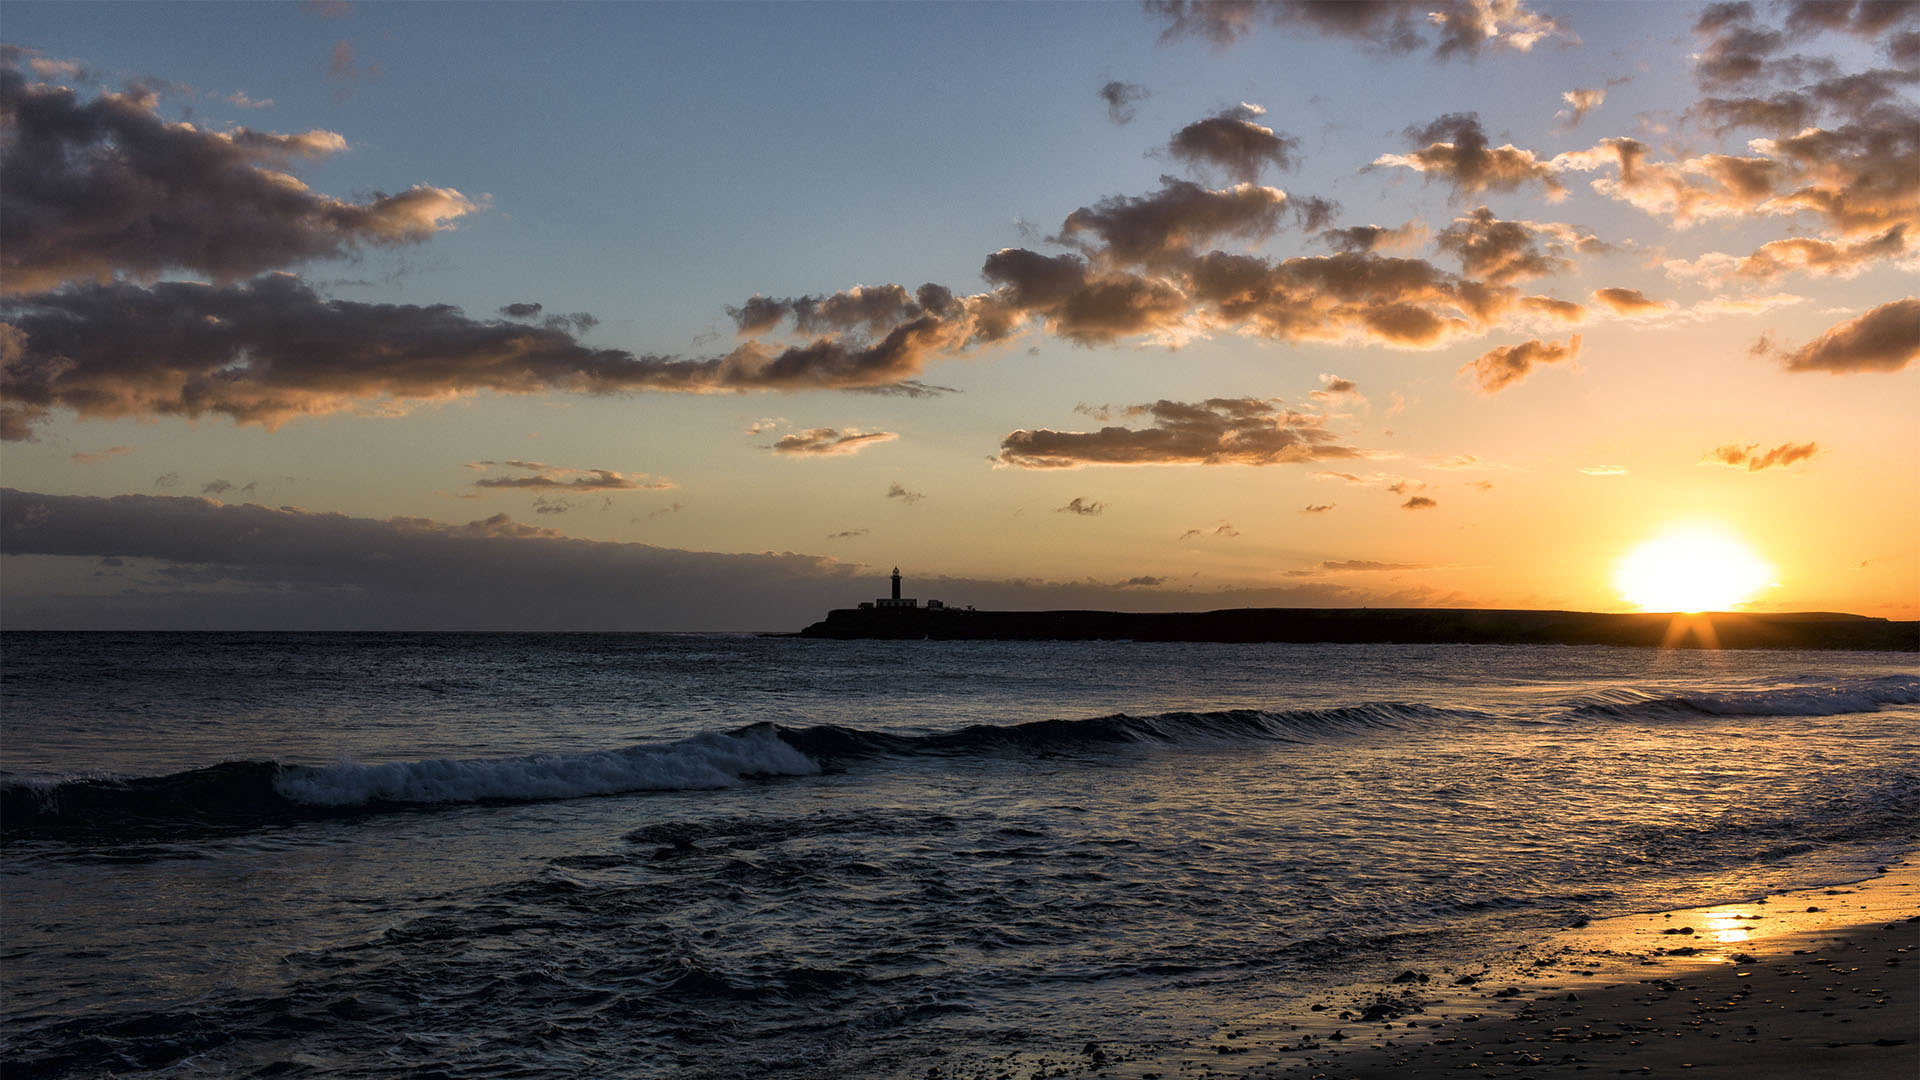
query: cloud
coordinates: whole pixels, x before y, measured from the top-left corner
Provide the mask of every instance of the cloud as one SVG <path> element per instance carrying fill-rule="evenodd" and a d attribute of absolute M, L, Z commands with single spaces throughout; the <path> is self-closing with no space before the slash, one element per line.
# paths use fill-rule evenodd
<path fill-rule="evenodd" d="M 854 428 L 840 429 L 822 427 L 784 436 L 769 447 L 776 453 L 795 456 L 829 456 L 854 454 L 865 447 L 898 439 L 898 433 L 881 431 L 864 433 Z"/>
<path fill-rule="evenodd" d="M 825 538 L 829 540 L 854 538 L 868 534 L 870 530 L 863 528 L 858 528 L 830 534 Z"/>
<path fill-rule="evenodd" d="M 1784 467 L 1813 457 L 1820 449 L 1816 442 L 1798 444 L 1786 443 L 1761 453 L 1757 452 L 1758 444 L 1741 445 L 1734 443 L 1723 444 L 1702 457 L 1699 464 L 1714 464 L 1737 468 L 1743 467 L 1750 472 L 1757 472 L 1772 467 Z"/>
<path fill-rule="evenodd" d="M 130 452 L 131 448 L 123 445 L 116 445 L 102 451 L 86 452 L 74 452 L 71 456 L 71 461 L 76 464 L 84 465 L 95 464 L 106 460 L 114 456 Z"/>
<path fill-rule="evenodd" d="M 1663 314 L 1674 309 L 1671 302 L 1649 299 L 1641 290 L 1618 287 L 1607 287 L 1593 291 L 1592 296 L 1595 302 L 1623 316 L 1638 316 Z"/>
<path fill-rule="evenodd" d="M 1321 239 L 1337 250 L 1355 253 L 1416 250 L 1425 243 L 1428 231 L 1424 222 L 1413 220 L 1401 226 L 1392 228 L 1376 225 L 1354 226 L 1323 231 Z"/>
<path fill-rule="evenodd" d="M 666 507 L 659 508 L 649 512 L 647 517 L 652 518 L 670 514 L 678 513 L 686 509 L 685 505 L 679 502 L 675 502 Z"/>
<path fill-rule="evenodd" d="M 1323 561 L 1320 565 L 1321 571 L 1336 572 L 1373 572 L 1422 570 L 1431 568 L 1424 564 L 1389 563 L 1366 560 L 1345 560 L 1343 561 Z"/>
<path fill-rule="evenodd" d="M 1406 130 L 1410 141 L 1427 144 L 1406 155 L 1390 154 L 1377 157 L 1372 166 L 1405 167 L 1451 183 L 1458 195 L 1471 195 L 1486 191 L 1511 192 L 1530 184 L 1539 184 L 1549 199 L 1558 199 L 1566 195 L 1551 163 L 1537 159 L 1533 153 L 1510 145 L 1491 147 L 1475 113 L 1445 114 L 1426 126 Z"/>
<path fill-rule="evenodd" d="M 1585 252 L 1604 250 L 1606 246 L 1591 234 L 1570 226 L 1498 219 L 1485 205 L 1456 221 L 1436 237 L 1436 247 L 1459 257 L 1464 273 L 1498 285 L 1554 274 L 1573 265 L 1564 255 L 1570 249 Z"/>
<path fill-rule="evenodd" d="M 224 479 L 216 479 L 202 486 L 202 494 L 209 496 L 220 496 L 235 489 L 236 485 Z"/>
<path fill-rule="evenodd" d="M 1561 98 L 1570 108 L 1556 114 L 1556 118 L 1562 121 L 1565 129 L 1569 130 L 1578 126 L 1588 113 L 1603 103 L 1607 94 L 1604 88 L 1582 88 L 1563 92 Z"/>
<path fill-rule="evenodd" d="M 900 484 L 896 482 L 891 484 L 886 494 L 887 498 L 900 500 L 909 505 L 913 505 L 924 499 L 925 495 L 921 493 L 910 491 Z"/>
<path fill-rule="evenodd" d="M 242 91 L 225 96 L 220 99 L 237 107 L 244 108 L 264 108 L 274 106 L 274 100 L 270 98 L 258 100 L 253 99 Z"/>
<path fill-rule="evenodd" d="M 1096 94 L 1106 103 L 1110 120 L 1117 125 L 1125 125 L 1134 119 L 1137 104 L 1151 96 L 1146 87 L 1116 80 L 1105 83 Z"/>
<path fill-rule="evenodd" d="M 1331 503 L 1326 504 L 1310 504 L 1304 507 L 1301 512 L 1308 514 L 1318 514 L 1328 512 L 1335 508 L 1337 504 Z"/>
<path fill-rule="evenodd" d="M 1320 373 L 1321 388 L 1308 393 L 1309 399 L 1320 401 L 1332 401 L 1350 397 L 1356 403 L 1365 404 L 1366 399 L 1359 391 L 1356 382 L 1331 373 Z"/>
<path fill-rule="evenodd" d="M 1045 429 L 1015 431 L 1003 439 L 998 460 L 1003 465 L 1034 469 L 1071 468 L 1094 465 L 1230 464 L 1266 465 L 1363 457 L 1363 452 L 1334 442 L 1335 436 L 1324 429 L 1324 417 L 1287 409 L 1274 399 L 1211 399 L 1198 403 L 1164 401 L 1124 408 L 1124 416 L 1148 418 L 1150 427 L 1140 428 L 1108 426 L 1094 432 L 1064 432 Z"/>
<path fill-rule="evenodd" d="M 1096 516 L 1103 512 L 1107 505 L 1103 502 L 1088 501 L 1081 497 L 1075 497 L 1066 505 L 1055 509 L 1055 513 L 1069 513 L 1079 516 Z"/>
<path fill-rule="evenodd" d="M 57 406 L 96 418 L 219 415 L 272 429 L 292 418 L 368 408 L 391 412 L 418 403 L 483 391 L 507 394 L 579 393 L 602 394 L 642 390 L 697 392 L 756 389 L 925 389 L 905 380 L 945 341 L 945 328 L 925 318 L 897 327 L 871 346 L 829 337 L 785 349 L 749 343 L 720 358 L 686 360 L 587 347 L 564 328 L 473 320 L 449 305 L 376 304 L 325 299 L 294 277 L 276 273 L 239 285 L 217 286 L 191 282 L 91 285 L 0 301 L 0 438 L 22 439 Z"/>
<path fill-rule="evenodd" d="M 1626 467 L 1617 465 L 1603 465 L 1582 467 L 1576 470 L 1585 475 L 1599 477 L 1611 477 L 1628 475 L 1629 471 Z"/>
<path fill-rule="evenodd" d="M 155 479 L 154 484 L 155 488 L 166 489 L 177 486 L 181 479 L 178 473 L 169 472 L 160 476 Z"/>
<path fill-rule="evenodd" d="M 1784 365 L 1788 371 L 1824 371 L 1835 374 L 1896 371 L 1904 368 L 1920 354 L 1920 299 L 1907 298 L 1875 307 L 1857 318 L 1830 328 L 1819 338 L 1784 356 Z"/>
<path fill-rule="evenodd" d="M 1553 363 L 1572 359 L 1578 355 L 1582 335 L 1574 334 L 1565 343 L 1536 339 L 1516 345 L 1498 347 L 1483 354 L 1474 361 L 1461 367 L 1460 373 L 1473 372 L 1482 392 L 1496 393 L 1525 379 L 1536 365 Z"/>
<path fill-rule="evenodd" d="M 1239 537 L 1241 533 L 1229 523 L 1223 523 L 1210 529 L 1201 528 L 1187 529 L 1178 539 L 1182 542 L 1191 539 L 1208 539 L 1212 538 L 1231 539 Z"/>
<path fill-rule="evenodd" d="M 543 305 L 537 302 L 514 302 L 498 308 L 499 314 L 511 319 L 530 319 L 540 314 L 543 310 Z"/>
<path fill-rule="evenodd" d="M 1416 495 L 1411 497 L 1401 504 L 1401 509 L 1412 510 L 1435 509 L 1438 505 L 1437 501 L 1427 496 Z"/>
<path fill-rule="evenodd" d="M 668 490 L 677 487 L 673 482 L 640 474 L 629 474 L 603 469 L 577 469 L 521 460 L 485 461 L 468 463 L 472 469 L 505 468 L 526 472 L 532 475 L 487 477 L 475 481 L 473 486 L 485 489 L 574 493 L 595 492 Z"/>
<path fill-rule="evenodd" d="M 122 272 L 148 280 L 175 270 L 203 274 L 224 282 L 313 260 L 342 256 L 361 246 L 417 243 L 479 207 L 457 190 L 420 185 L 394 195 L 376 193 L 354 203 L 315 193 L 289 172 L 300 162 L 320 160 L 347 148 L 345 138 L 326 130 L 281 135 L 242 127 L 222 131 L 162 120 L 152 91 L 104 92 L 86 99 L 74 89 L 31 81 L 15 62 L 0 63 L 0 112 L 7 116 L 8 148 L 0 164 L 0 185 L 7 193 L 7 213 L 0 217 L 0 269 L 8 292 L 33 292 L 73 281 L 107 282 Z"/>
<path fill-rule="evenodd" d="M 1256 242 L 1273 234 L 1280 225 L 1280 214 L 1287 197 L 1281 190 L 1245 182 L 1221 190 L 1163 175 L 1160 191 L 1140 197 L 1112 196 L 1070 213 L 1053 241 L 1099 257 L 1103 264 L 1152 267 L 1181 262 L 1196 248 L 1228 237 Z"/>
<path fill-rule="evenodd" d="M 1216 167 L 1233 179 L 1248 184 L 1256 183 L 1263 167 L 1269 164 L 1282 172 L 1294 168 L 1299 139 L 1277 133 L 1254 120 L 1266 111 L 1258 106 L 1243 104 L 1188 125 L 1174 135 L 1167 146 L 1168 154 L 1189 164 Z"/>
<path fill-rule="evenodd" d="M 1509 48 L 1523 52 L 1547 37 L 1566 32 L 1557 20 L 1531 12 L 1521 0 L 1373 0 L 1363 3 L 1330 3 L 1323 0 L 1144 0 L 1144 9 L 1166 23 L 1160 39 L 1165 43 L 1196 36 L 1224 49 L 1249 35 L 1262 23 L 1289 30 L 1299 29 L 1356 40 L 1372 51 L 1404 53 L 1431 46 L 1434 58 L 1444 60 L 1458 56 L 1471 59 L 1487 48 Z"/>

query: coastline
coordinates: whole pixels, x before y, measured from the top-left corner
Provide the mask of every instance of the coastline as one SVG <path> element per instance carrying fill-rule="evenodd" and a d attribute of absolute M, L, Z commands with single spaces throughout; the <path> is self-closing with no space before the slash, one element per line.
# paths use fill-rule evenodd
<path fill-rule="evenodd" d="M 1785 892 L 1752 901 L 1615 917 L 1562 931 L 1480 967 L 1409 972 L 1388 983 L 1349 987 L 1233 1031 L 1208 1054 L 1185 1053 L 1177 1061 L 1104 1074 L 1143 1078 L 1197 1075 L 1335 1080 L 1460 1075 L 1551 1077 L 1638 1075 L 1778 1080 L 1920 1076 L 1920 865 L 1911 856 L 1872 878 L 1850 884 Z"/>
<path fill-rule="evenodd" d="M 965 640 L 1128 640 L 1145 642 L 1578 645 L 1718 649 L 1791 649 L 1920 651 L 1920 623 L 1829 612 L 1616 613 L 1509 609 L 1240 608 L 1200 612 L 1040 611 L 986 611 L 894 600 L 830 611 L 825 618 L 789 636 L 818 639 Z"/>

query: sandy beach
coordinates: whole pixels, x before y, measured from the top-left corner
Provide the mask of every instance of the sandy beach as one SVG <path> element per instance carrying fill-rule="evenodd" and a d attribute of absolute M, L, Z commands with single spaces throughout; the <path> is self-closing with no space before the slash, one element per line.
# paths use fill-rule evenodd
<path fill-rule="evenodd" d="M 1855 884 L 1779 894 L 1755 901 L 1614 918 L 1569 929 L 1481 968 L 1407 971 L 1385 984 L 1358 987 L 1310 1002 L 1302 1013 L 1276 1016 L 1227 1034 L 1211 1055 L 1192 1054 L 1126 1075 L 1345 1078 L 1472 1075 L 1518 1077 L 1639 1075 L 1742 1078 L 1880 1078 L 1920 1076 L 1920 868 L 1908 861 Z"/>

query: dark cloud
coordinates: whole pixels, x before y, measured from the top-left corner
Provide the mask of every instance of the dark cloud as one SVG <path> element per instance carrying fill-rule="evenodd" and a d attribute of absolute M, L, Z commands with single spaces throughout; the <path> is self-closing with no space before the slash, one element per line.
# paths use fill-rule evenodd
<path fill-rule="evenodd" d="M 167 489 L 177 486 L 181 478 L 177 473 L 169 472 L 156 478 L 154 482 L 155 487 L 161 489 Z"/>
<path fill-rule="evenodd" d="M 887 498 L 900 500 L 909 505 L 914 505 L 925 498 L 924 493 L 914 492 L 909 490 L 899 483 L 891 484 L 886 494 Z"/>
<path fill-rule="evenodd" d="M 857 537 L 868 534 L 869 530 L 865 528 L 859 528 L 830 534 L 825 538 L 829 540 L 842 539 L 848 539 Z"/>
<path fill-rule="evenodd" d="M 1460 369 L 1461 373 L 1472 372 L 1483 392 L 1496 393 L 1525 379 L 1535 366 L 1569 360 L 1577 356 L 1581 345 L 1581 336 L 1575 333 L 1564 343 L 1537 339 L 1511 346 L 1502 346 L 1489 351 Z"/>
<path fill-rule="evenodd" d="M 1835 374 L 1898 371 L 1920 356 L 1920 299 L 1907 298 L 1878 306 L 1857 318 L 1832 327 L 1819 338 L 1784 356 L 1784 365 L 1788 371 L 1824 371 Z"/>
<path fill-rule="evenodd" d="M 1311 504 L 1304 507 L 1301 512 L 1309 514 L 1318 514 L 1328 512 L 1335 508 L 1337 504 L 1330 503 L 1328 504 Z"/>
<path fill-rule="evenodd" d="M 312 260 L 343 256 L 362 244 L 391 245 L 418 242 L 478 207 L 454 189 L 418 186 L 395 195 L 374 194 L 364 202 L 348 202 L 315 193 L 289 174 L 300 162 L 321 159 L 347 148 L 343 137 L 323 129 L 288 135 L 238 128 L 222 132 L 161 119 L 151 91 L 106 92 L 87 98 L 69 87 L 33 82 L 11 56 L 0 67 L 0 119 L 7 131 L 7 151 L 1 159 L 0 269 L 7 292 L 30 292 L 78 281 L 106 282 L 123 273 L 149 279 L 171 271 L 188 271 L 230 281 Z"/>
<path fill-rule="evenodd" d="M 1143 0 L 1146 11 L 1165 22 L 1163 43 L 1196 36 L 1224 49 L 1250 34 L 1262 24 L 1356 40 L 1372 50 L 1398 54 L 1431 47 L 1436 58 L 1473 57 L 1486 49 L 1502 47 L 1525 51 L 1544 38 L 1565 30 L 1555 19 L 1533 13 L 1519 0 L 1370 0 L 1366 2 L 1330 2 L 1326 0 Z"/>
<path fill-rule="evenodd" d="M 1303 196 L 1289 199 L 1289 203 L 1302 229 L 1308 232 L 1317 232 L 1324 229 L 1336 219 L 1342 206 L 1336 201 L 1317 196 Z"/>
<path fill-rule="evenodd" d="M 1558 253 L 1565 249 L 1553 233 L 1526 222 L 1500 220 L 1486 207 L 1482 206 L 1442 231 L 1435 239 L 1437 248 L 1459 257 L 1464 273 L 1498 285 L 1553 274 L 1573 265 Z M 1539 241 L 1544 237 L 1548 240 L 1546 252 L 1540 249 Z"/>
<path fill-rule="evenodd" d="M 606 469 L 579 469 L 521 460 L 485 460 L 468 464 L 473 469 L 504 468 L 523 472 L 529 475 L 485 477 L 474 482 L 476 488 L 500 490 L 524 490 L 567 493 L 670 490 L 678 486 L 670 481 L 641 474 L 628 474 Z"/>
<path fill-rule="evenodd" d="M 1066 505 L 1055 509 L 1056 513 L 1069 513 L 1079 516 L 1094 516 L 1103 512 L 1107 504 L 1103 502 L 1090 501 L 1080 497 L 1075 497 Z"/>
<path fill-rule="evenodd" d="M 1438 504 L 1436 500 L 1426 496 L 1414 495 L 1401 504 L 1401 509 L 1418 510 L 1435 508 Z"/>
<path fill-rule="evenodd" d="M 1227 238 L 1258 242 L 1276 232 L 1287 196 L 1278 189 L 1245 183 L 1218 190 L 1163 175 L 1159 192 L 1139 197 L 1113 196 L 1069 214 L 1054 242 L 1078 248 L 1114 265 L 1161 266 L 1187 258 L 1198 247 Z"/>
<path fill-rule="evenodd" d="M 472 320 L 453 307 L 377 304 L 325 299 L 290 275 L 272 275 L 226 287 L 187 282 L 88 285 L 0 302 L 0 437 L 22 439 L 56 407 L 90 417 L 222 415 L 271 428 L 292 418 L 387 404 L 406 404 L 486 390 L 506 394 L 879 388 L 915 393 L 932 391 L 908 380 L 932 354 L 952 345 L 956 328 L 923 315 L 870 344 L 831 337 L 784 348 L 749 342 L 720 358 L 685 360 L 588 347 L 560 328 Z"/>
<path fill-rule="evenodd" d="M 1300 140 L 1277 132 L 1255 121 L 1266 111 L 1258 106 L 1243 103 L 1231 109 L 1188 125 L 1175 133 L 1166 150 L 1175 158 L 1192 164 L 1217 168 L 1233 179 L 1248 184 L 1256 183 L 1263 167 L 1270 165 L 1281 171 L 1293 169 Z"/>
<path fill-rule="evenodd" d="M 229 481 L 222 479 L 216 479 L 202 486 L 202 494 L 210 496 L 220 496 L 235 489 L 235 485 Z"/>
<path fill-rule="evenodd" d="M 1784 467 L 1813 457 L 1820 449 L 1816 442 L 1798 444 L 1786 443 L 1763 452 L 1759 452 L 1759 444 L 1742 445 L 1734 443 L 1723 444 L 1702 457 L 1700 464 L 1717 464 L 1756 472 L 1773 467 Z"/>
<path fill-rule="evenodd" d="M 1551 163 L 1537 159 L 1533 153 L 1510 145 L 1491 147 L 1476 113 L 1457 113 L 1444 115 L 1424 127 L 1407 129 L 1407 137 L 1419 148 L 1406 155 L 1388 154 L 1375 159 L 1374 166 L 1402 166 L 1449 182 L 1461 196 L 1487 191 L 1512 192 L 1527 184 L 1539 183 L 1549 198 L 1558 198 L 1566 194 Z"/>
<path fill-rule="evenodd" d="M 1355 226 L 1327 230 L 1321 234 L 1321 239 L 1335 249 L 1352 253 L 1368 253 L 1382 251 L 1409 250 L 1419 247 L 1426 235 L 1426 227 L 1418 221 L 1411 221 L 1402 226 L 1393 228 L 1376 225 Z"/>
<path fill-rule="evenodd" d="M 769 447 L 776 453 L 797 456 L 831 456 L 852 454 L 868 446 L 897 439 L 897 433 L 881 431 L 864 433 L 856 429 L 816 428 L 781 437 Z"/>
<path fill-rule="evenodd" d="M 1150 92 L 1143 86 L 1115 80 L 1105 83 L 1097 93 L 1107 106 L 1108 114 L 1112 122 L 1119 125 L 1125 125 L 1134 119 L 1137 103 L 1150 97 Z"/>
<path fill-rule="evenodd" d="M 1213 538 L 1232 539 L 1241 536 L 1240 532 L 1229 523 L 1223 523 L 1210 529 L 1202 528 L 1196 528 L 1187 530 L 1177 539 L 1181 542 L 1191 539 L 1206 539 Z"/>
<path fill-rule="evenodd" d="M 1334 443 L 1335 436 L 1324 429 L 1324 417 L 1288 410 L 1275 400 L 1249 399 L 1211 399 L 1194 404 L 1164 400 L 1121 410 L 1125 416 L 1146 418 L 1150 426 L 1143 428 L 1108 426 L 1093 432 L 1064 432 L 1045 429 L 1014 431 L 1001 442 L 1000 463 L 1021 468 L 1071 468 L 1091 465 L 1222 464 L 1265 465 L 1362 457 L 1364 452 Z"/>
<path fill-rule="evenodd" d="M 797 333 L 814 334 L 860 329 L 882 335 L 900 324 L 925 317 L 944 318 L 956 315 L 954 295 L 946 288 L 929 282 L 911 294 L 901 285 L 858 286 L 826 296 L 806 296 L 782 299 L 756 295 L 739 306 L 726 309 L 743 334 L 765 333 L 788 322 Z"/>
<path fill-rule="evenodd" d="M 543 310 L 543 304 L 536 302 L 518 302 L 505 305 L 499 309 L 499 313 L 506 317 L 516 319 L 530 319 L 540 314 Z"/>

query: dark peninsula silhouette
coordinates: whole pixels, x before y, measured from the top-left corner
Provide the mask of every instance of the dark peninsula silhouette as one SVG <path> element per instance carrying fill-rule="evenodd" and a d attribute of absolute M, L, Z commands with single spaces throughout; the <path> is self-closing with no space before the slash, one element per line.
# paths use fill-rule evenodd
<path fill-rule="evenodd" d="M 1920 651 L 1920 623 L 1825 612 L 1777 613 L 1632 614 L 1542 610 L 1241 608 L 1200 612 L 1146 613 L 1086 610 L 996 611 L 899 606 L 838 609 L 798 633 L 800 637 L 842 639 L 1030 640 L 1113 640 L 1218 642 L 1465 644 L 1542 644 L 1751 649 L 1755 648 Z"/>

